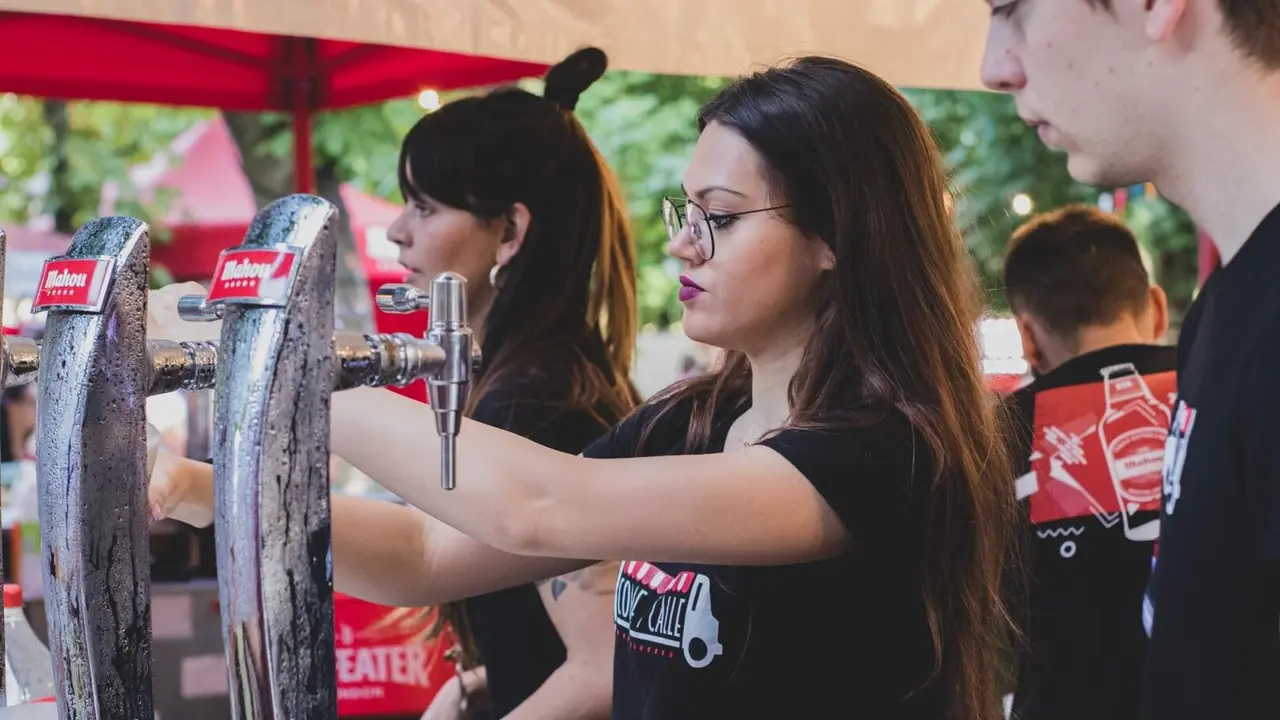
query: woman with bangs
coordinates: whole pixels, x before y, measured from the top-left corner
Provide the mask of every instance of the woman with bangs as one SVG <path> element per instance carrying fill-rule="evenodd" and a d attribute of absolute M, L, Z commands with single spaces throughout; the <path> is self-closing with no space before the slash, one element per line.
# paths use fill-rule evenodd
<path fill-rule="evenodd" d="M 511 87 L 455 101 L 424 117 L 411 129 L 402 143 L 399 176 L 406 207 L 386 234 L 400 249 L 400 261 L 410 272 L 406 281 L 426 290 L 436 274 L 451 270 L 467 278 L 469 320 L 485 357 L 470 394 L 468 418 L 518 435 L 555 452 L 578 453 L 636 407 L 639 397 L 629 378 L 636 333 L 635 250 L 617 183 L 573 113 L 579 95 L 604 73 L 607 61 L 603 52 L 588 47 L 548 71 L 543 98 Z M 337 591 L 372 602 L 401 607 L 441 605 L 436 634 L 447 624 L 458 638 L 459 672 L 437 695 L 424 717 L 439 720 L 467 717 L 482 707 L 494 718 L 596 719 L 609 717 L 612 643 L 611 602 L 618 563 L 570 569 L 566 574 L 498 588 L 452 581 L 451 545 L 469 538 L 416 509 L 336 494 L 332 500 L 334 580 Z M 199 524 L 212 522 L 212 469 L 209 465 L 166 455 L 157 461 L 150 492 L 155 514 Z M 374 437 L 360 433 L 371 448 L 382 447 L 395 419 L 382 416 L 374 404 L 358 412 Z M 179 487 L 197 488 L 202 500 L 181 505 Z"/>

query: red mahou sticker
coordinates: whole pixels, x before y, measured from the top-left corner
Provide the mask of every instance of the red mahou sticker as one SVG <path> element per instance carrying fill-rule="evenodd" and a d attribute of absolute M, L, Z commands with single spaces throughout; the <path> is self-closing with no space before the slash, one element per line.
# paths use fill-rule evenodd
<path fill-rule="evenodd" d="M 32 305 L 32 311 L 38 311 L 58 307 L 100 312 L 105 301 L 114 262 L 112 258 L 64 258 L 50 258 L 46 261 Z"/>
<path fill-rule="evenodd" d="M 248 304 L 269 305 L 283 305 L 287 302 L 298 255 L 291 250 L 257 249 L 229 249 L 221 253 L 207 297 L 207 301 L 240 301 Z"/>

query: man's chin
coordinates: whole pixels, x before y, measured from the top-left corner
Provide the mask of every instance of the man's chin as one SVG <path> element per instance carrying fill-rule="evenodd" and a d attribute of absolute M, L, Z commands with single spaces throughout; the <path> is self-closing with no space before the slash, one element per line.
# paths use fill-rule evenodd
<path fill-rule="evenodd" d="M 1104 190 L 1128 187 L 1142 183 L 1147 180 L 1114 164 L 1110 164 L 1079 152 L 1067 152 L 1067 169 L 1070 176 L 1077 182 Z"/>

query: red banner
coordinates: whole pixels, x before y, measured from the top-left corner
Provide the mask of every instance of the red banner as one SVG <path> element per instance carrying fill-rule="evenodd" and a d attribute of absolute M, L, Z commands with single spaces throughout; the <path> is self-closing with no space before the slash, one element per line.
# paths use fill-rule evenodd
<path fill-rule="evenodd" d="M 434 611 L 422 608 L 395 608 L 371 603 L 335 593 L 336 648 L 339 716 L 344 717 L 374 717 L 415 715 L 424 712 L 440 687 L 455 674 L 453 663 L 445 659 L 444 654 L 455 642 L 448 633 L 434 640 L 427 640 L 426 636 L 434 620 Z"/>

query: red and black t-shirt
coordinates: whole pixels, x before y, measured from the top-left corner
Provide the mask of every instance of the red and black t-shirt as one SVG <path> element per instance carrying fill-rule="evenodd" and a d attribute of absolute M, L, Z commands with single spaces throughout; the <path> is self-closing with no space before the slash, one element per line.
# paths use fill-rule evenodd
<path fill-rule="evenodd" d="M 866 717 L 881 720 L 936 720 L 945 716 L 940 687 L 931 681 L 933 654 L 921 587 L 924 524 L 923 497 L 933 478 L 926 445 L 904 417 L 895 413 L 865 429 L 834 432 L 786 431 L 762 442 L 786 458 L 811 482 L 845 524 L 854 541 L 851 551 L 830 560 L 783 566 L 741 567 L 658 562 L 630 557 L 620 566 L 615 603 L 616 641 L 613 716 L 616 720 L 637 719 Z M 640 448 L 640 432 L 654 415 L 654 407 L 644 408 L 587 449 L 586 457 L 605 458 L 684 454 L 690 412 L 687 404 L 667 413 Z M 720 452 L 733 417 L 726 414 L 717 425 L 710 451 Z"/>
<path fill-rule="evenodd" d="M 1143 599 L 1159 529 L 1159 503 L 1165 441 L 1175 389 L 1176 348 L 1150 345 L 1119 345 L 1077 356 L 1009 397 L 1016 422 L 1015 489 L 1028 522 L 1024 545 L 1026 585 L 1018 595 L 1028 615 L 1023 619 L 1026 642 L 1019 655 L 1014 717 L 1024 720 L 1132 720 L 1137 714 L 1146 641 L 1141 622 Z"/>

